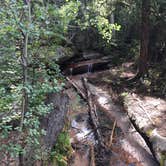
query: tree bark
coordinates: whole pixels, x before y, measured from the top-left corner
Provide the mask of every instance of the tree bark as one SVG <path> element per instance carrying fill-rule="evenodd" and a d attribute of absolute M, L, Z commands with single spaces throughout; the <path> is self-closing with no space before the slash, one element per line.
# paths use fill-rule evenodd
<path fill-rule="evenodd" d="M 96 109 L 96 105 L 93 102 L 92 95 L 89 89 L 87 81 L 85 78 L 82 78 L 82 85 L 83 85 L 86 96 L 87 101 L 89 109 L 89 114 L 93 125 L 96 130 L 96 135 L 97 139 L 99 142 L 98 141 L 99 146 L 104 147 L 105 147 L 103 138 L 102 137 L 100 130 L 98 129 L 99 125 L 99 121 Z"/>
<path fill-rule="evenodd" d="M 22 73 L 23 79 L 23 86 L 24 88 L 22 92 L 23 97 L 22 100 L 22 109 L 21 118 L 20 127 L 20 131 L 22 131 L 23 126 L 24 116 L 28 109 L 28 94 L 26 88 L 26 87 L 28 83 L 28 48 L 29 34 L 28 30 L 29 30 L 29 27 L 31 23 L 31 9 L 30 0 L 25 1 L 27 2 L 28 8 L 28 28 L 27 32 L 24 35 L 24 43 L 23 50 L 21 55 L 21 59 L 23 74 Z"/>
<path fill-rule="evenodd" d="M 150 7 L 150 0 L 142 0 L 142 7 L 141 11 L 142 15 L 141 32 L 141 38 L 140 55 L 138 67 L 138 75 L 141 76 L 142 76 L 148 72 L 148 53 L 149 37 L 149 23 Z"/>
<path fill-rule="evenodd" d="M 28 32 L 30 24 L 31 24 L 31 10 L 30 1 L 27 0 L 25 4 L 28 5 L 28 18 L 27 18 L 29 22 L 28 21 L 28 26 L 27 33 L 26 31 L 24 35 L 23 33 L 24 39 L 23 48 L 21 53 L 21 57 L 22 73 L 23 81 L 22 98 L 22 109 L 21 113 L 20 130 L 20 135 L 18 137 L 18 141 L 20 142 L 22 136 L 22 132 L 23 128 L 25 114 L 28 110 L 28 93 L 26 88 L 28 84 L 28 48 L 29 36 L 29 32 Z M 24 165 L 23 160 L 23 155 L 20 150 L 19 155 L 19 166 L 23 166 Z"/>

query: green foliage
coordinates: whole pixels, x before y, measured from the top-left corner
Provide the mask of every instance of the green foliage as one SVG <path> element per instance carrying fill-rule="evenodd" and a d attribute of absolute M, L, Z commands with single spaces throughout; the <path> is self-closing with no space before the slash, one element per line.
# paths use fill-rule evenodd
<path fill-rule="evenodd" d="M 51 160 L 59 166 L 67 166 L 67 158 L 71 155 L 72 149 L 70 141 L 70 138 L 67 131 L 63 131 L 58 137 L 56 144 L 53 150 L 52 151 L 51 156 Z"/>
<path fill-rule="evenodd" d="M 24 151 L 22 151 L 22 147 L 18 144 L 9 143 L 8 145 L 6 144 L 1 145 L 0 150 L 1 151 L 5 149 L 5 150 L 9 152 L 12 157 L 17 157 L 20 153 L 20 151 L 23 155 Z"/>
<path fill-rule="evenodd" d="M 161 154 L 160 165 L 163 166 L 165 165 L 166 157 L 166 153 L 164 151 L 162 155 Z"/>
<path fill-rule="evenodd" d="M 70 104 L 70 108 L 71 106 L 72 110 L 79 111 L 80 109 L 80 103 L 83 104 L 83 102 L 80 96 L 78 95 L 76 95 L 75 100 L 73 100 Z"/>
<path fill-rule="evenodd" d="M 83 17 L 77 20 L 78 25 L 79 25 L 84 29 L 91 27 L 93 27 L 97 29 L 99 33 L 102 37 L 104 39 L 109 43 L 111 42 L 112 36 L 112 32 L 116 30 L 117 31 L 119 31 L 121 27 L 121 26 L 116 23 L 111 23 L 110 19 L 109 18 L 114 9 L 111 9 L 111 7 L 113 8 L 112 0 L 107 1 L 105 0 L 96 0 L 84 5 L 86 4 L 82 5 L 81 4 L 82 8 Z"/>
<path fill-rule="evenodd" d="M 66 2 L 63 6 L 59 7 L 52 3 L 48 2 L 45 4 L 40 1 L 31 1 L 27 4 L 23 1 L 11 1 L 5 0 L 0 5 L 0 69 L 1 73 L 0 78 L 0 117 L 2 117 L 0 121 L 0 139 L 9 139 L 12 134 L 13 130 L 18 133 L 18 139 L 9 141 L 1 147 L 1 151 L 7 150 L 11 156 L 17 156 L 21 153 L 26 154 L 31 148 L 34 149 L 34 160 L 41 159 L 41 152 L 43 150 L 40 144 L 40 137 L 45 134 L 45 131 L 40 128 L 40 117 L 44 116 L 52 110 L 52 105 L 47 105 L 44 103 L 47 94 L 53 92 L 57 93 L 62 90 L 64 84 L 62 76 L 61 76 L 59 67 L 56 63 L 56 49 L 66 40 L 67 28 L 71 20 L 75 18 L 79 7 L 79 3 L 74 1 Z M 27 110 L 24 116 L 22 112 L 24 97 L 24 92 L 26 92 L 28 99 Z M 24 66 L 22 58 L 25 53 L 25 44 L 26 35 L 28 35 L 27 50 L 27 65 Z M 24 82 L 24 67 L 27 69 L 27 82 Z M 23 116 L 23 130 L 19 124 Z M 11 125 L 13 121 L 17 122 L 16 128 Z"/>
<path fill-rule="evenodd" d="M 112 38 L 112 31 L 115 30 L 119 31 L 121 26 L 116 23 L 114 24 L 110 24 L 108 20 L 109 19 L 103 18 L 105 17 L 98 16 L 97 19 L 97 25 L 95 25 L 97 28 L 99 32 L 102 36 L 103 38 L 107 40 L 108 44 L 111 40 Z"/>
<path fill-rule="evenodd" d="M 67 32 L 68 28 L 68 26 L 67 26 L 70 22 L 70 21 L 75 19 L 77 15 L 79 9 L 80 3 L 79 1 L 69 1 L 68 3 L 64 5 L 60 8 L 59 12 L 61 19 L 62 19 L 61 24 L 63 28 L 63 32 Z"/>

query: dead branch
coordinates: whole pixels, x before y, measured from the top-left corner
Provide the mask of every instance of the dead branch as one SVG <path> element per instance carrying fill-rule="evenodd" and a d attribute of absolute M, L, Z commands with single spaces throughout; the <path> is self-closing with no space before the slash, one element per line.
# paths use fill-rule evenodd
<path fill-rule="evenodd" d="M 92 92 L 91 94 L 90 89 L 89 87 L 86 79 L 84 78 L 82 78 L 82 82 L 84 89 L 84 93 L 83 90 L 79 87 L 78 86 L 78 85 L 72 81 L 69 77 L 66 77 L 66 78 L 68 81 L 77 91 L 85 100 L 87 100 L 88 105 L 89 109 L 89 114 L 92 121 L 93 126 L 96 132 L 95 131 L 97 139 L 99 143 L 99 145 L 105 147 L 104 142 L 104 141 L 100 132 L 99 127 L 98 114 L 97 116 L 96 106 L 93 102 L 92 97 Z"/>
<path fill-rule="evenodd" d="M 96 165 L 95 162 L 95 157 L 94 146 L 92 145 L 90 145 L 90 166 L 95 166 Z"/>
<path fill-rule="evenodd" d="M 104 141 L 101 134 L 99 128 L 98 130 L 99 122 L 98 117 L 96 109 L 96 106 L 93 102 L 92 97 L 92 93 L 91 93 L 87 83 L 87 80 L 84 78 L 82 78 L 82 81 L 86 96 L 88 104 L 89 110 L 89 114 L 92 121 L 92 123 L 94 127 L 96 130 L 96 136 L 99 142 L 99 145 L 104 146 Z"/>
<path fill-rule="evenodd" d="M 66 79 L 77 91 L 85 100 L 86 98 L 86 94 L 85 96 L 84 92 L 82 92 L 81 88 L 78 87 L 77 84 L 76 84 L 68 77 L 66 77 Z"/>
<path fill-rule="evenodd" d="M 110 138 L 109 147 L 111 147 L 113 140 L 114 133 L 116 125 L 116 121 L 115 119 L 113 126 Z"/>

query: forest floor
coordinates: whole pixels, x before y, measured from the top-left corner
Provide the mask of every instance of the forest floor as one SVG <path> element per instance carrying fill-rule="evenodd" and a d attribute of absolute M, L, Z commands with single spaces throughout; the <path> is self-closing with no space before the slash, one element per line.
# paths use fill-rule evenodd
<path fill-rule="evenodd" d="M 65 92 L 68 96 L 70 100 L 70 104 L 68 114 L 68 118 L 70 123 L 69 132 L 70 140 L 72 147 L 72 153 L 68 161 L 69 166 L 118 166 L 159 166 L 157 165 L 166 166 L 166 102 L 165 97 L 166 87 L 164 83 L 165 79 L 156 77 L 161 74 L 159 73 L 155 74 L 155 76 L 150 79 L 145 78 L 144 80 L 140 80 L 136 82 L 127 81 L 131 78 L 135 76 L 136 72 L 134 68 L 133 62 L 128 62 L 120 65 L 112 67 L 106 70 L 95 72 L 89 72 L 84 74 L 72 76 L 68 76 Z M 96 110 L 96 115 L 98 123 L 97 129 L 92 123 L 92 117 L 90 117 L 88 101 L 89 100 L 86 96 L 86 91 L 81 78 L 86 78 L 89 92 L 92 99 L 92 104 Z M 17 133 L 12 133 L 10 139 L 14 141 L 17 137 Z M 5 166 L 5 162 L 11 158 L 3 158 L 4 164 L 0 164 Z M 98 131 L 102 139 L 100 139 L 95 135 Z M 10 161 L 11 165 L 16 165 L 18 163 Z M 0 142 L 5 144 L 5 142 Z"/>
<path fill-rule="evenodd" d="M 160 165 L 155 161 L 157 160 L 164 166 L 166 154 L 165 155 L 166 145 L 166 129 L 165 125 L 166 117 L 166 103 L 164 94 L 165 94 L 164 88 L 161 89 L 161 84 L 154 86 L 153 82 L 157 80 L 141 80 L 136 82 L 130 83 L 125 80 L 132 78 L 136 73 L 133 67 L 133 62 L 128 62 L 116 67 L 113 67 L 108 70 L 104 71 L 73 76 L 69 77 L 79 88 L 83 90 L 83 86 L 81 82 L 81 77 L 87 78 L 89 87 L 93 97 L 95 105 L 96 105 L 101 129 L 100 130 L 104 139 L 104 143 L 112 152 L 107 154 L 111 159 L 104 164 L 101 158 L 105 159 L 104 158 L 104 154 L 99 160 L 96 153 L 94 153 L 95 159 L 99 163 L 95 165 L 110 165 L 114 166 L 129 165 L 141 166 L 150 165 L 148 166 L 156 165 Z M 113 128 L 115 122 L 115 130 Z M 87 164 L 82 164 L 83 166 Z"/>

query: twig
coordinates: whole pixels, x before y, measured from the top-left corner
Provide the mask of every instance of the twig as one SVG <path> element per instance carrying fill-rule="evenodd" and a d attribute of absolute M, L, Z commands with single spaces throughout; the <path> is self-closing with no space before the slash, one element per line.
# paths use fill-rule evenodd
<path fill-rule="evenodd" d="M 113 126 L 110 138 L 109 147 L 111 147 L 113 140 L 114 133 L 116 125 L 116 121 L 115 119 Z"/>
<path fill-rule="evenodd" d="M 71 126 L 72 128 L 80 131 L 83 132 L 81 129 Z"/>

